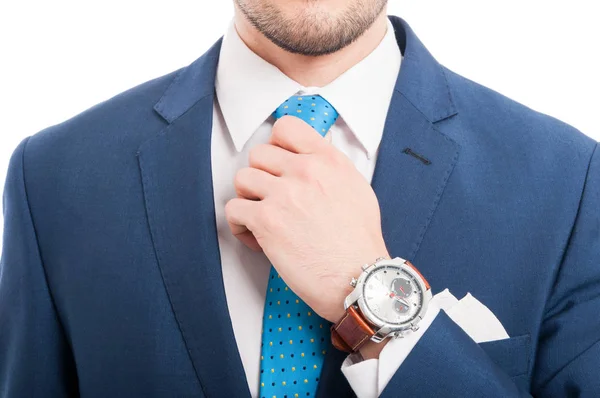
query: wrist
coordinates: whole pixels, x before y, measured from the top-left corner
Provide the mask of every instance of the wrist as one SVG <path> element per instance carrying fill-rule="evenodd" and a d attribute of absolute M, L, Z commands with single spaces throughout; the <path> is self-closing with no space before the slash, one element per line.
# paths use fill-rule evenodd
<path fill-rule="evenodd" d="M 359 348 L 359 351 L 364 360 L 374 359 L 378 359 L 381 352 L 390 340 L 391 339 L 386 339 L 379 343 L 374 342 L 370 340 L 363 345 L 363 346 Z"/>
<path fill-rule="evenodd" d="M 353 268 L 349 275 L 344 277 L 344 280 L 339 281 L 339 288 L 341 293 L 336 297 L 341 297 L 341 301 L 340 299 L 335 300 L 335 304 L 330 310 L 324 318 L 333 323 L 335 323 L 343 317 L 346 311 L 344 302 L 346 298 L 355 289 L 350 283 L 354 278 L 358 278 L 362 271 L 362 266 L 365 264 L 371 264 L 378 258 L 384 258 L 389 259 L 390 255 L 385 247 L 382 249 L 371 251 L 362 255 L 358 256 L 356 260 L 352 260 Z"/>

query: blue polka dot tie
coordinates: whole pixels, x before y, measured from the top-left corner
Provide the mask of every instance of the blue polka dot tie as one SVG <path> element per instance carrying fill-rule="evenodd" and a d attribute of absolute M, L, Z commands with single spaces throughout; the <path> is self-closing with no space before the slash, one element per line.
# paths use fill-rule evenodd
<path fill-rule="evenodd" d="M 280 277 L 275 268 L 271 267 L 267 289 L 263 321 L 261 353 L 260 398 L 288 398 L 311 397 L 315 395 L 326 350 L 329 344 L 330 334 L 328 322 L 313 312 L 285 283 Z M 339 115 L 336 111 L 323 97 L 317 95 L 311 96 L 294 96 L 284 102 L 273 114 L 276 119 L 286 115 L 294 115 L 305 121 L 324 137 Z"/>
<path fill-rule="evenodd" d="M 329 129 L 337 120 L 338 114 L 334 107 L 322 97 L 318 95 L 303 96 L 301 95 L 291 97 L 283 103 L 273 112 L 273 116 L 277 119 L 285 115 L 293 115 L 303 120 L 311 126 L 324 137 Z"/>

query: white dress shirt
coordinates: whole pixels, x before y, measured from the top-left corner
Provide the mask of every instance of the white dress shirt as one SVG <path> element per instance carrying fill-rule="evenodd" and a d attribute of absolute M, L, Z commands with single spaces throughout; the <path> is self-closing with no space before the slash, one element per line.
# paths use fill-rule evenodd
<path fill-rule="evenodd" d="M 214 199 L 225 292 L 236 341 L 252 396 L 256 398 L 259 394 L 261 335 L 262 321 L 270 263 L 264 254 L 251 251 L 231 234 L 225 216 L 225 204 L 236 195 L 233 183 L 235 174 L 240 168 L 247 167 L 249 150 L 256 145 L 268 142 L 274 121 L 271 113 L 284 101 L 294 94 L 320 94 L 335 107 L 340 116 L 331 128 L 332 144 L 349 158 L 368 181 L 372 179 L 387 113 L 401 64 L 402 56 L 396 41 L 392 24 L 388 19 L 387 33 L 377 47 L 366 57 L 325 87 L 304 87 L 252 52 L 239 37 L 232 21 L 223 39 L 216 77 L 216 97 L 214 105 L 211 149 Z M 349 357 L 341 368 L 358 397 L 377 397 L 431 322 L 441 307 L 434 305 L 420 331 L 410 341 L 387 344 L 380 359 L 358 362 Z"/>
<path fill-rule="evenodd" d="M 232 21 L 224 36 L 216 76 L 216 97 L 213 121 L 212 142 L 212 166 L 216 219 L 226 297 L 236 340 L 252 396 L 258 397 L 259 381 L 262 320 L 270 263 L 265 254 L 253 252 L 231 235 L 225 216 L 224 207 L 230 199 L 236 197 L 233 181 L 237 170 L 248 166 L 248 151 L 255 145 L 268 142 L 274 121 L 271 113 L 283 102 L 296 93 L 320 94 L 335 107 L 339 114 L 337 121 L 331 128 L 332 144 L 348 156 L 368 181 L 372 178 L 385 121 L 401 62 L 401 54 L 393 32 L 393 27 L 388 19 L 387 33 L 374 51 L 324 88 L 307 88 L 291 79 L 250 50 L 240 38 Z"/>

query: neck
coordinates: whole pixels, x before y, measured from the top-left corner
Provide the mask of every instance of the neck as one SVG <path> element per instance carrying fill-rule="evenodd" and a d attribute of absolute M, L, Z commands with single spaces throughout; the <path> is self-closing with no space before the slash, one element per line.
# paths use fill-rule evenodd
<path fill-rule="evenodd" d="M 344 48 L 334 53 L 320 56 L 308 56 L 291 53 L 277 46 L 256 29 L 243 15 L 236 7 L 234 20 L 236 29 L 243 42 L 255 53 L 266 61 L 275 66 L 287 76 L 305 87 L 323 87 L 332 81 L 359 62 L 374 50 L 385 36 L 387 28 L 387 15 L 383 11 L 370 28 L 363 33 L 358 39 Z"/>

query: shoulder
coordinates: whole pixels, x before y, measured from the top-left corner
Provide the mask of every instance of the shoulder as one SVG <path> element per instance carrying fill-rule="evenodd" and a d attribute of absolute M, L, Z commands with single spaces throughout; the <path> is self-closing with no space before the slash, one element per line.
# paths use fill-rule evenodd
<path fill-rule="evenodd" d="M 141 143 L 154 136 L 164 129 L 167 124 L 153 108 L 181 70 L 177 70 L 129 89 L 106 100 L 57 125 L 51 126 L 32 135 L 22 142 L 24 176 L 32 192 L 37 191 L 54 192 L 76 190 L 95 181 L 114 181 L 119 178 L 133 177 L 138 168 L 136 154 Z"/>
<path fill-rule="evenodd" d="M 123 92 L 86 110 L 75 116 L 57 125 L 49 127 L 31 136 L 27 144 L 27 157 L 36 158 L 52 153 L 62 157 L 77 153 L 86 153 L 97 152 L 103 148 L 109 147 L 113 150 L 135 151 L 140 142 L 156 133 L 165 126 L 163 119 L 155 112 L 153 108 L 170 84 L 176 77 L 180 70 L 165 75 L 151 80 Z"/>
<path fill-rule="evenodd" d="M 445 73 L 461 118 L 466 121 L 472 126 L 480 129 L 481 133 L 492 134 L 501 134 L 509 140 L 521 137 L 528 139 L 542 139 L 550 145 L 572 144 L 576 146 L 593 147 L 597 142 L 575 128 L 551 116 L 536 111 L 495 91 L 444 68 Z"/>
<path fill-rule="evenodd" d="M 587 168 L 597 142 L 574 127 L 553 117 L 534 110 L 495 91 L 444 68 L 445 73 L 458 113 L 458 121 L 448 133 L 468 151 L 476 151 L 491 156 L 501 156 L 505 162 L 519 163 L 532 172 L 556 172 L 560 175 L 572 171 L 579 174 Z"/>
<path fill-rule="evenodd" d="M 131 189 L 131 182 L 139 178 L 137 152 L 141 143 L 155 136 L 166 127 L 167 123 L 153 108 L 176 77 L 180 69 L 134 87 L 98 104 L 59 124 L 51 126 L 24 139 L 14 151 L 13 155 L 20 154 L 22 161 L 23 175 L 33 210 L 49 208 L 56 210 L 65 198 L 84 198 L 88 201 L 94 200 L 90 195 L 102 196 L 120 188 Z"/>

